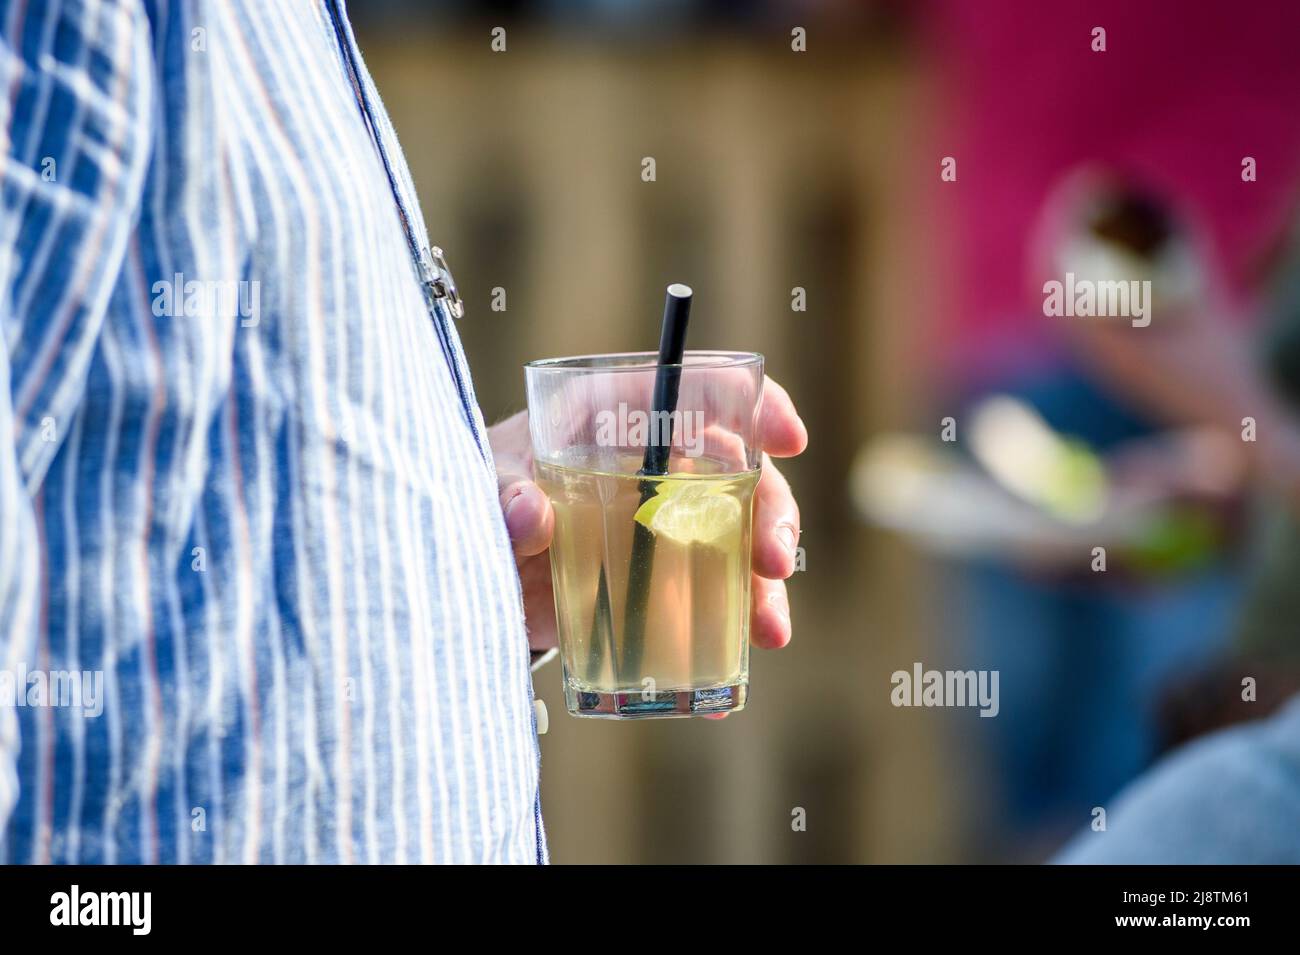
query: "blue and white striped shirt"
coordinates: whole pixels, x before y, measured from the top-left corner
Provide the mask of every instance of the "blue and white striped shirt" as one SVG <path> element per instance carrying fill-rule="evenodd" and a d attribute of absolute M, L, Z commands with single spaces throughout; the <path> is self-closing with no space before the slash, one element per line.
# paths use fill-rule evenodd
<path fill-rule="evenodd" d="M 412 183 L 338 0 L 1 0 L 0 5 L 0 184 L 3 190 L 0 254 L 0 651 L 11 704 L 0 699 L 0 860 L 11 862 L 543 862 L 536 734 L 519 584 L 496 494 L 495 475 L 463 354 L 443 301 L 427 295 L 411 251 L 428 247 Z M 101 713 L 39 691 L 83 674 L 82 696 L 102 676 Z"/>

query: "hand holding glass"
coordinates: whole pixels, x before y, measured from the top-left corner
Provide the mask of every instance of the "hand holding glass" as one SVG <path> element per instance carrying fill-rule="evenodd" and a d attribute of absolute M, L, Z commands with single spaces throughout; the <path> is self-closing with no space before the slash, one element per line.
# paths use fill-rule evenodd
<path fill-rule="evenodd" d="M 678 393 L 675 410 L 654 412 L 653 395 L 658 366 L 653 352 L 536 361 L 526 366 L 529 415 L 537 482 L 550 497 L 555 517 L 551 559 L 566 704 L 573 715 L 618 718 L 685 716 L 723 713 L 743 708 L 748 691 L 752 503 L 762 457 L 756 433 L 764 379 L 763 357 L 752 353 L 688 352 L 677 367 Z M 667 473 L 646 473 L 647 447 L 667 448 Z"/>

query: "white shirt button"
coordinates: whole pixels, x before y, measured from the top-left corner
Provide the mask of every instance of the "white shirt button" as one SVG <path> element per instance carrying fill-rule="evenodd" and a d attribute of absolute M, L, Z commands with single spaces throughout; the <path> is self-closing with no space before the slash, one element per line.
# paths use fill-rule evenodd
<path fill-rule="evenodd" d="M 538 736 L 545 735 L 549 727 L 549 720 L 547 708 L 544 701 L 540 699 L 534 699 L 534 705 Z"/>

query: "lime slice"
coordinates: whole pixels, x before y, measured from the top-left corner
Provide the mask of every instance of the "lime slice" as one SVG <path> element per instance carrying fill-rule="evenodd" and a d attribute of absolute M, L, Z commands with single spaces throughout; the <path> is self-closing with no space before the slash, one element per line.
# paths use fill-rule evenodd
<path fill-rule="evenodd" d="M 635 520 L 645 526 L 658 536 L 664 536 L 682 544 L 713 542 L 738 529 L 741 515 L 741 503 L 718 487 L 701 481 L 667 479 L 658 484 L 655 495 L 643 503 L 634 516 Z"/>

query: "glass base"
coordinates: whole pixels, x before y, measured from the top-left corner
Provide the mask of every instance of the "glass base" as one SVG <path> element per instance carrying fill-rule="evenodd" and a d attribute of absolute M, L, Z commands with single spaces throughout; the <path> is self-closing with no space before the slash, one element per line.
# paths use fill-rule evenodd
<path fill-rule="evenodd" d="M 619 719 L 673 718 L 699 716 L 738 711 L 744 708 L 748 692 L 747 681 L 706 689 L 657 692 L 653 697 L 638 690 L 622 692 L 601 692 L 588 690 L 565 684 L 566 709 L 571 715 L 592 718 Z"/>

